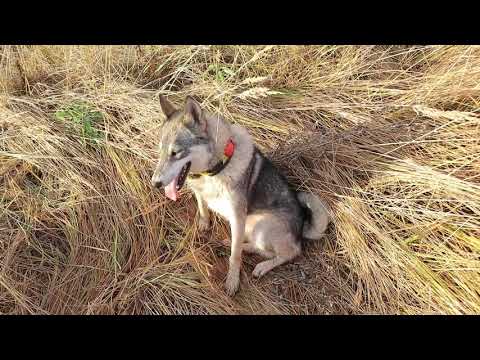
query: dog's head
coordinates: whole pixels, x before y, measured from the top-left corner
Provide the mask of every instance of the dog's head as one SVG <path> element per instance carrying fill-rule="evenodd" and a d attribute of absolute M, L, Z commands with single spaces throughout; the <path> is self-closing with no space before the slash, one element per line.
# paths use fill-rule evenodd
<path fill-rule="evenodd" d="M 175 201 L 178 199 L 178 192 L 184 184 L 189 171 L 196 172 L 201 172 L 207 170 L 210 161 L 213 155 L 213 150 L 207 135 L 207 120 L 205 115 L 199 104 L 192 97 L 187 97 L 183 109 L 177 109 L 165 98 L 160 95 L 160 102 L 162 110 L 166 117 L 166 121 L 162 124 L 159 146 L 159 159 L 156 168 L 152 177 L 152 185 L 157 188 L 164 187 L 166 196 Z"/>

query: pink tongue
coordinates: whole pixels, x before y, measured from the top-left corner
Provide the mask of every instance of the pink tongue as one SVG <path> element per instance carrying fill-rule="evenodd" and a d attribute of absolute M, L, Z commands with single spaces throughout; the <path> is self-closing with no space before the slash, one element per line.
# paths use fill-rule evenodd
<path fill-rule="evenodd" d="M 170 199 L 174 201 L 175 201 L 178 199 L 178 195 L 176 187 L 177 185 L 177 178 L 174 178 L 171 183 L 170 183 L 164 188 L 165 190 L 165 195 Z"/>

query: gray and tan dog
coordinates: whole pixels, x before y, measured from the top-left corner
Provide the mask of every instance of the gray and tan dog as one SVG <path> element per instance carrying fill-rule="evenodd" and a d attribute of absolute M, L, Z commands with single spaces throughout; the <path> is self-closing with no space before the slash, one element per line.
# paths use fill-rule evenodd
<path fill-rule="evenodd" d="M 160 154 L 158 163 L 152 178 L 152 185 L 156 187 L 164 187 L 166 196 L 176 202 L 179 191 L 186 182 L 195 195 L 198 205 L 200 230 L 205 231 L 210 227 L 210 217 L 207 207 L 214 211 L 229 221 L 231 230 L 231 252 L 226 287 L 228 295 L 233 295 L 238 290 L 242 251 L 258 254 L 268 259 L 256 265 L 252 275 L 261 277 L 272 269 L 293 259 L 301 253 L 301 239 L 318 239 L 322 237 L 330 220 L 326 207 L 318 197 L 308 193 L 292 191 L 286 180 L 274 166 L 256 147 L 247 131 L 238 125 L 231 125 L 221 117 L 208 113 L 191 97 L 187 97 L 183 109 L 177 109 L 163 97 L 160 98 L 161 107 L 167 119 L 162 126 L 159 147 Z"/>

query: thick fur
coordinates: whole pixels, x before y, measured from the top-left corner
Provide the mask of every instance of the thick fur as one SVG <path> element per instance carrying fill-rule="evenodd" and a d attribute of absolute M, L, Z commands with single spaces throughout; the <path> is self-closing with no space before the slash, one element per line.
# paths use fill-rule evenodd
<path fill-rule="evenodd" d="M 256 148 L 247 130 L 237 125 L 231 125 L 219 116 L 204 112 L 196 101 L 188 97 L 183 110 L 177 110 L 165 99 L 161 97 L 161 105 L 167 119 L 163 127 L 159 149 L 160 157 L 151 182 L 155 187 L 164 186 L 177 176 L 186 163 L 191 162 L 190 172 L 201 172 L 209 169 L 220 159 L 228 139 L 232 138 L 235 145 L 235 152 L 227 166 L 215 176 L 205 176 L 187 179 L 186 184 L 194 192 L 199 211 L 199 230 L 208 230 L 210 223 L 209 208 L 229 221 L 231 230 L 231 252 L 226 284 L 227 291 L 231 296 L 238 290 L 242 252 L 257 253 L 268 259 L 257 264 L 252 274 L 257 277 L 262 276 L 274 268 L 293 259 L 301 253 L 301 239 L 306 238 L 316 239 L 322 236 L 329 222 L 328 212 L 325 206 L 316 196 L 306 193 L 297 193 L 290 188 L 285 178 L 271 162 Z"/>
<path fill-rule="evenodd" d="M 324 234 L 328 226 L 330 219 L 328 212 L 327 207 L 318 197 L 312 194 L 304 192 L 298 192 L 297 197 L 302 206 L 310 211 L 311 216 L 304 220 L 302 233 L 304 238 L 312 240 L 320 239 Z"/>

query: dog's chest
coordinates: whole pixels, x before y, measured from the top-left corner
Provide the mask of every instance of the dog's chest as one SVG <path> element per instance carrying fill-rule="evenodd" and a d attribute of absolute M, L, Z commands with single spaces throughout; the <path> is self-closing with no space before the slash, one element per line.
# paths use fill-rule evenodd
<path fill-rule="evenodd" d="M 190 184 L 193 190 L 199 193 L 210 209 L 228 220 L 232 218 L 233 212 L 233 203 L 230 194 L 230 190 L 228 185 L 210 178 L 206 178 L 205 180 L 201 181 L 196 181 L 194 185 Z"/>

